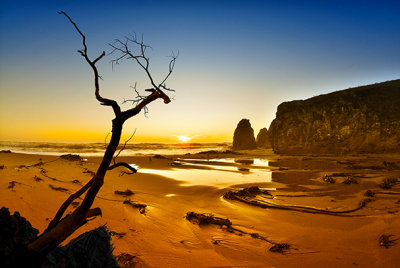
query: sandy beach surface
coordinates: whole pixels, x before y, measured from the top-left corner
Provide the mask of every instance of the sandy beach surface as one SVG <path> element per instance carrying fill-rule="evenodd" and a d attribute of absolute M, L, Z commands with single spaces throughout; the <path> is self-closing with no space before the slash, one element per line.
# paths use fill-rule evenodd
<path fill-rule="evenodd" d="M 119 160 L 138 165 L 139 172 L 133 175 L 123 174 L 124 168 L 109 171 L 93 206 L 102 208 L 102 216 L 93 219 L 73 234 L 70 239 L 101 225 L 106 225 L 113 234 L 114 254 L 127 253 L 136 256 L 137 267 L 400 267 L 400 183 L 393 182 L 386 190 L 379 186 L 384 179 L 400 179 L 400 155 L 364 155 L 340 157 L 324 156 L 276 156 L 270 151 L 254 151 L 239 155 L 219 154 L 197 154 L 158 158 L 147 156 L 120 157 Z M 42 233 L 64 200 L 92 178 L 91 172 L 95 172 L 102 158 L 89 157 L 83 161 L 70 161 L 51 156 L 11 153 L 0 153 L 0 197 L 1 205 L 9 208 L 11 212 L 17 211 Z M 186 219 L 185 215 L 192 211 L 198 213 L 208 213 L 231 220 L 234 231 L 214 224 L 200 226 Z M 264 193 L 244 198 L 249 203 L 222 198 L 227 191 L 236 192 L 249 186 L 258 186 Z M 270 251 L 273 243 L 288 244 L 289 248 L 279 252 Z M 131 206 L 125 200 L 147 205 L 145 211 Z M 262 208 L 271 203 L 295 209 Z M 130 196 L 117 195 L 114 191 L 124 191 L 128 189 L 135 193 Z M 386 244 L 380 244 L 383 234 L 387 239 Z M 316 209 L 316 213 L 310 212 L 308 208 Z M 347 213 L 334 213 L 353 209 Z M 333 213 L 323 213 L 319 211 L 329 211 Z M 370 189 L 369 196 L 364 194 Z M 266 189 L 272 196 L 266 195 Z"/>

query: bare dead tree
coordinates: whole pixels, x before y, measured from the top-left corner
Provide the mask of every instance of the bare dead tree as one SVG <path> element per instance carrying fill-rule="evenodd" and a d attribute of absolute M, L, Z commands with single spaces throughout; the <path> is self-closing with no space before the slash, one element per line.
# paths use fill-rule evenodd
<path fill-rule="evenodd" d="M 81 226 L 85 224 L 90 218 L 101 215 L 101 208 L 91 208 L 95 198 L 103 184 L 105 175 L 107 171 L 119 167 L 124 167 L 135 173 L 136 169 L 124 162 L 116 162 L 114 155 L 119 145 L 124 122 L 130 118 L 135 116 L 143 110 L 147 111 L 147 105 L 152 102 L 158 99 L 162 99 L 166 105 L 170 102 L 170 98 L 166 95 L 164 91 L 174 91 L 171 89 L 167 88 L 165 83 L 173 71 L 177 55 L 172 55 L 169 65 L 169 69 L 167 74 L 161 82 L 157 84 L 150 72 L 149 67 L 150 65 L 149 58 L 146 54 L 146 49 L 150 47 L 145 45 L 142 38 L 140 42 L 134 37 L 126 37 L 123 41 L 116 39 L 114 43 L 110 44 L 113 50 L 110 54 L 119 55 L 111 62 L 118 65 L 123 59 L 132 60 L 138 64 L 144 71 L 150 81 L 151 88 L 145 89 L 146 95 L 142 95 L 134 88 L 137 96 L 132 100 L 128 100 L 134 104 L 133 108 L 123 111 L 115 100 L 103 97 L 100 93 L 99 81 L 100 77 L 96 65 L 105 55 L 104 50 L 96 59 L 92 60 L 88 57 L 88 50 L 86 42 L 86 37 L 67 13 L 62 11 L 57 13 L 65 16 L 82 38 L 83 49 L 78 51 L 92 69 L 94 77 L 95 96 L 102 106 L 110 106 L 113 110 L 115 117 L 112 121 L 112 129 L 110 141 L 107 147 L 100 165 L 95 175 L 89 182 L 76 192 L 69 196 L 67 200 L 62 204 L 44 232 L 38 238 L 28 245 L 28 249 L 34 255 L 39 255 L 44 256 L 63 241 Z M 85 193 L 86 193 L 80 205 L 71 214 L 64 216 L 66 210 L 73 201 Z M 139 52 L 135 53 L 130 49 L 130 45 L 136 46 Z"/>

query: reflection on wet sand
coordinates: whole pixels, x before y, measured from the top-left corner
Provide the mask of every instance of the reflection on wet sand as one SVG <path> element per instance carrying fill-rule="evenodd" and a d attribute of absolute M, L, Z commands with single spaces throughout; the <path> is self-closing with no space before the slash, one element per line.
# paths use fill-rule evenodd
<path fill-rule="evenodd" d="M 232 158 L 216 159 L 187 159 L 179 158 L 171 163 L 172 169 L 168 170 L 160 170 L 144 168 L 139 168 L 138 172 L 140 173 L 155 174 L 176 180 L 183 181 L 182 185 L 188 186 L 191 185 L 202 185 L 213 186 L 219 188 L 228 188 L 232 185 L 236 185 L 252 183 L 264 183 L 271 182 L 271 172 L 268 168 L 268 160 L 260 159 L 252 159 L 250 163 L 236 162 L 238 161 Z"/>

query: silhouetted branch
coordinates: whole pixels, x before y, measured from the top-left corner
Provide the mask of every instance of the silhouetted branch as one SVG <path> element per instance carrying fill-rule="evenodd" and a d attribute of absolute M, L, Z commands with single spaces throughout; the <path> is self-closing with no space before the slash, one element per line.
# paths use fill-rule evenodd
<path fill-rule="evenodd" d="M 93 70 L 95 78 L 95 94 L 96 98 L 101 104 L 106 106 L 110 106 L 113 108 L 115 115 L 119 115 L 121 113 L 121 109 L 116 101 L 110 99 L 104 98 L 100 95 L 99 78 L 100 77 L 98 73 L 98 71 L 95 65 L 101 58 L 105 56 L 105 52 L 103 50 L 102 54 L 93 61 L 90 60 L 87 54 L 87 50 L 86 39 L 85 35 L 83 34 L 75 23 L 65 12 L 61 11 L 57 13 L 66 16 L 71 23 L 79 33 L 81 35 L 84 48 L 83 50 L 78 50 L 78 51 L 85 59 L 89 64 Z"/>
<path fill-rule="evenodd" d="M 67 200 L 63 203 L 57 212 L 54 218 L 53 218 L 44 232 L 45 233 L 49 230 L 51 229 L 59 223 L 66 210 L 73 201 L 78 198 L 89 189 L 89 187 L 93 184 L 94 178 L 92 178 L 89 182 L 76 192 L 70 195 Z"/>
<path fill-rule="evenodd" d="M 118 162 L 114 164 L 109 167 L 108 170 L 112 170 L 116 168 L 121 166 L 125 167 L 134 173 L 135 173 L 138 171 L 130 165 L 124 162 Z"/>
<path fill-rule="evenodd" d="M 116 155 L 113 159 L 114 165 L 115 163 L 115 161 L 116 159 L 125 148 L 128 142 L 132 139 L 136 132 L 136 129 L 135 129 L 131 136 L 130 136 L 128 140 L 126 140 L 123 146 Z"/>
<path fill-rule="evenodd" d="M 87 214 L 86 218 L 90 218 L 95 217 L 100 215 L 101 216 L 102 216 L 102 212 L 100 208 L 99 207 L 95 207 L 97 208 L 90 209 Z"/>
<path fill-rule="evenodd" d="M 71 23 L 82 37 L 83 49 L 78 51 L 85 59 L 92 69 L 94 73 L 95 93 L 96 98 L 102 105 L 111 106 L 116 117 L 112 120 L 112 131 L 111 137 L 99 167 L 94 176 L 89 182 L 76 192 L 68 197 L 68 198 L 61 206 L 43 234 L 27 245 L 28 250 L 34 255 L 43 257 L 68 237 L 81 226 L 87 222 L 89 217 L 93 217 L 102 214 L 99 208 L 90 209 L 97 195 L 104 182 L 104 178 L 107 171 L 122 166 L 135 173 L 137 170 L 128 164 L 123 162 L 115 163 L 114 155 L 118 147 L 122 133 L 123 125 L 126 120 L 138 114 L 142 109 L 146 109 L 146 105 L 159 98 L 163 99 L 165 103 L 170 103 L 170 98 L 160 89 L 162 88 L 168 91 L 173 91 L 166 88 L 165 83 L 166 79 L 170 76 L 174 67 L 176 56 L 171 61 L 169 67 L 169 73 L 160 85 L 157 87 L 149 71 L 149 59 L 145 54 L 146 50 L 150 46 L 144 45 L 143 40 L 139 41 L 135 38 L 126 38 L 125 43 L 117 39 L 113 45 L 114 51 L 118 51 L 122 54 L 113 63 L 117 63 L 125 58 L 130 59 L 134 59 L 145 71 L 152 84 L 153 88 L 144 90 L 151 93 L 147 96 L 142 96 L 136 91 L 139 97 L 135 103 L 135 107 L 122 112 L 120 107 L 117 102 L 111 99 L 103 98 L 100 94 L 99 79 L 100 77 L 95 64 L 105 56 L 104 52 L 93 61 L 90 60 L 87 53 L 86 37 L 80 30 L 72 19 L 65 12 L 61 11 L 57 13 L 64 15 Z M 73 201 L 86 192 L 87 192 L 79 206 L 71 213 L 62 218 L 66 210 Z M 134 55 L 128 48 L 128 42 L 132 42 L 140 47 L 140 54 Z M 124 147 L 120 150 L 116 157 L 125 147 L 127 143 L 133 136 L 133 134 L 125 143 Z M 110 165 L 113 160 L 114 164 Z M 107 136 L 105 142 L 107 141 Z"/>
<path fill-rule="evenodd" d="M 104 140 L 105 149 L 107 146 L 107 138 L 110 134 L 110 132 L 108 132 Z"/>
<path fill-rule="evenodd" d="M 158 98 L 162 98 L 164 101 L 164 103 L 170 103 L 170 98 L 161 90 L 174 91 L 171 89 L 166 87 L 165 82 L 170 76 L 173 71 L 175 64 L 178 55 L 172 54 L 171 58 L 172 58 L 169 64 L 169 72 L 159 85 L 157 86 L 149 70 L 149 66 L 150 64 L 149 59 L 146 55 L 146 49 L 151 47 L 144 44 L 143 39 L 140 41 L 137 40 L 136 35 L 131 38 L 125 36 L 125 40 L 124 42 L 119 39 L 115 39 L 114 43 L 109 44 L 113 49 L 110 54 L 113 54 L 118 52 L 121 54 L 115 58 L 112 62 L 112 64 L 118 64 L 124 59 L 131 59 L 137 62 L 138 65 L 142 67 L 150 81 L 150 82 L 153 87 L 154 88 L 145 90 L 153 93 L 145 97 L 138 93 L 135 85 L 134 89 L 137 95 L 136 99 L 130 100 L 124 100 L 123 104 L 124 103 L 130 101 L 136 106 L 133 108 L 124 112 L 123 111 L 124 118 L 127 117 L 128 118 L 137 114 L 149 103 L 153 101 Z M 133 43 L 139 47 L 139 53 L 135 53 L 129 49 L 129 43 Z"/>

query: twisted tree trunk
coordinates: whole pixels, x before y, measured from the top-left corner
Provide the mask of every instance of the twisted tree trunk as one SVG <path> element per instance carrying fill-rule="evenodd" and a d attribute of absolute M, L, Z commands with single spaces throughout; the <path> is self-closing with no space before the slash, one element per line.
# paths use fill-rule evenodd
<path fill-rule="evenodd" d="M 78 51 L 90 66 L 92 68 L 94 76 L 95 94 L 96 99 L 103 105 L 112 107 L 115 117 L 112 121 L 112 135 L 103 157 L 102 161 L 95 175 L 89 182 L 76 192 L 70 196 L 61 206 L 45 231 L 35 240 L 28 245 L 28 249 L 30 257 L 25 262 L 33 259 L 33 263 L 39 264 L 44 257 L 81 226 L 85 224 L 89 218 L 101 215 L 101 208 L 91 208 L 96 196 L 103 185 L 105 176 L 108 170 L 122 166 L 134 172 L 137 171 L 128 164 L 123 162 L 115 162 L 114 156 L 120 142 L 124 122 L 130 118 L 138 114 L 144 109 L 146 110 L 146 105 L 157 99 L 163 99 L 166 104 L 170 102 L 170 98 L 165 94 L 161 88 L 169 91 L 173 91 L 165 86 L 165 82 L 172 72 L 176 58 L 177 57 L 173 55 L 169 65 L 169 72 L 159 85 L 156 85 L 149 71 L 149 59 L 145 54 L 147 46 L 143 42 L 128 38 L 123 42 L 117 39 L 116 44 L 110 46 L 115 50 L 122 54 L 113 62 L 117 62 L 125 58 L 132 59 L 143 68 L 153 87 L 153 88 L 144 90 L 151 93 L 146 96 L 140 95 L 135 88 L 137 96 L 134 100 L 129 100 L 136 106 L 125 111 L 121 111 L 121 109 L 117 102 L 111 99 L 103 98 L 100 93 L 99 80 L 99 76 L 96 64 L 101 58 L 105 56 L 105 51 L 93 61 L 88 58 L 87 51 L 86 38 L 72 19 L 64 12 L 58 12 L 67 18 L 81 36 L 84 49 Z M 62 218 L 69 205 L 77 198 L 87 192 L 81 204 L 69 215 Z M 128 41 L 140 47 L 140 54 L 134 55 L 128 47 Z"/>

